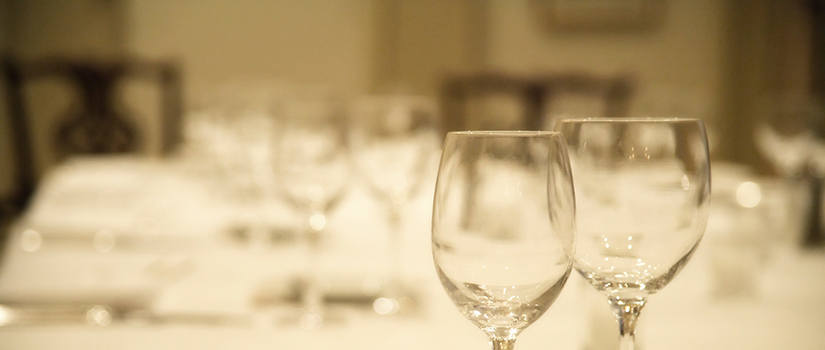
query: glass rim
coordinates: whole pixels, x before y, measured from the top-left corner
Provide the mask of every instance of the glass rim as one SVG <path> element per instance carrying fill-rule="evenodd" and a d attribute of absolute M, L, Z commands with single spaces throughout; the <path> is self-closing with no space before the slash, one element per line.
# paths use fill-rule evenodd
<path fill-rule="evenodd" d="M 462 131 L 451 131 L 447 132 L 447 136 L 481 137 L 487 136 L 498 137 L 529 137 L 552 136 L 562 136 L 561 132 L 545 130 L 466 130 Z"/>
<path fill-rule="evenodd" d="M 583 118 L 562 118 L 553 122 L 556 123 L 620 123 L 624 122 L 629 123 L 631 122 L 636 123 L 697 123 L 695 122 L 703 123 L 703 120 L 698 118 L 682 117 L 585 117 Z"/>

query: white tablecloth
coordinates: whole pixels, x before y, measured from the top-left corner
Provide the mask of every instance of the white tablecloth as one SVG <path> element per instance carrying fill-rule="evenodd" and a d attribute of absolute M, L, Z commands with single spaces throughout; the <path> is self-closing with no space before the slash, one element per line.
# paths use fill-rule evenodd
<path fill-rule="evenodd" d="M 230 241 L 220 231 L 217 224 L 202 224 L 205 233 L 182 233 L 159 248 L 134 248 L 99 251 L 84 243 L 52 244 L 47 236 L 37 252 L 22 251 L 19 240 L 11 241 L 5 254 L 0 279 L 0 295 L 34 299 L 52 297 L 101 298 L 113 295 L 137 299 L 155 310 L 170 313 L 238 316 L 232 323 L 209 324 L 194 322 L 147 323 L 115 322 L 105 327 L 75 324 L 0 327 L 0 349 L 224 349 L 233 348 L 256 349 L 287 348 L 314 349 L 422 349 L 487 348 L 487 341 L 482 333 L 460 315 L 439 285 L 431 261 L 429 249 L 429 216 L 432 188 L 425 188 L 407 210 L 404 231 L 405 279 L 421 293 L 422 308 L 418 314 L 397 316 L 378 316 L 365 309 L 337 309 L 343 320 L 312 331 L 275 321 L 292 311 L 276 308 L 262 310 L 250 302 L 259 291 L 284 289 L 290 277 L 301 273 L 307 258 L 301 248 L 286 244 L 257 249 Z M 825 252 L 773 248 L 762 264 L 736 266 L 725 274 L 718 274 L 713 238 L 707 236 L 691 262 L 668 287 L 650 298 L 640 320 L 637 339 L 643 349 L 825 349 Z M 356 187 L 330 220 L 330 238 L 321 271 L 333 289 L 350 287 L 346 283 L 369 283 L 386 275 L 385 226 L 375 216 L 381 209 Z M 518 349 L 579 349 L 614 348 L 617 330 L 603 298 L 574 273 L 558 300 L 538 322 L 528 328 L 519 338 Z M 720 297 L 713 287 L 736 272 L 749 272 L 755 285 L 750 294 L 741 291 Z M 218 203 L 199 203 L 193 208 L 209 208 L 198 214 L 183 210 L 185 222 L 205 215 L 213 223 L 224 217 L 217 214 L 226 210 Z M 168 200 L 167 207 L 209 199 L 198 198 Z M 31 215 L 15 233 L 37 224 Z M 75 231 L 89 231 L 81 228 L 86 221 L 76 220 Z M 105 211 L 105 204 L 98 214 L 117 215 L 118 210 Z M 122 222 L 109 217 L 109 222 Z"/>

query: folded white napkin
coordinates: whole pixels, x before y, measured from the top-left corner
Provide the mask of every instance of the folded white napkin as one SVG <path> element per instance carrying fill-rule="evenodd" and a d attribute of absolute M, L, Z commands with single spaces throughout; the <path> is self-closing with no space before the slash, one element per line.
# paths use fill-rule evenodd
<path fill-rule="evenodd" d="M 0 274 L 0 304 L 32 306 L 104 305 L 129 310 L 143 310 L 149 308 L 156 294 L 166 281 L 149 269 L 155 257 L 147 255 L 127 255 L 116 253 L 95 253 L 91 250 L 59 249 L 37 252 L 27 252 L 15 248 L 16 241 L 12 240 L 6 252 Z"/>
<path fill-rule="evenodd" d="M 209 198 L 209 194 L 202 181 L 185 171 L 173 161 L 120 156 L 113 157 L 75 158 L 57 168 L 44 179 L 22 221 L 22 228 L 34 228 L 44 236 L 70 236 L 89 239 L 102 230 L 107 230 L 117 235 L 204 235 L 214 232 L 222 221 L 226 211 Z"/>

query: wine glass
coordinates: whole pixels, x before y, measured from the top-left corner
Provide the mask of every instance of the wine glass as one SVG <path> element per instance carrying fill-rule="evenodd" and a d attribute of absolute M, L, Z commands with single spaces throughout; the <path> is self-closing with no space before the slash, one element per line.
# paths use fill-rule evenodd
<path fill-rule="evenodd" d="M 576 203 L 578 214 L 575 254 L 575 268 L 595 288 L 606 295 L 619 324 L 621 350 L 633 349 L 636 320 L 648 297 L 666 286 L 685 265 L 695 250 L 705 230 L 710 196 L 710 168 L 705 128 L 701 120 L 674 118 L 642 118 L 608 119 L 593 118 L 589 119 L 566 119 L 557 121 L 554 128 L 565 136 L 575 181 Z"/>
<path fill-rule="evenodd" d="M 463 315 L 488 335 L 495 349 L 512 349 L 518 334 L 542 315 L 557 298 L 571 271 L 575 215 L 575 204 L 571 174 L 563 138 L 559 133 L 536 131 L 471 131 L 447 133 L 438 175 L 433 208 L 432 247 L 435 266 L 442 285 Z"/>
<path fill-rule="evenodd" d="M 284 103 L 281 127 L 275 134 L 274 167 L 280 191 L 287 203 L 305 215 L 306 239 L 309 254 L 306 274 L 302 291 L 303 314 L 299 321 L 302 328 L 316 328 L 322 324 L 325 316 L 323 309 L 323 293 L 319 286 L 317 273 L 320 256 L 320 245 L 327 222 L 327 215 L 341 199 L 349 182 L 349 173 L 350 163 L 346 133 L 346 120 L 336 100 L 325 97 L 295 97 Z"/>
<path fill-rule="evenodd" d="M 227 202 L 231 209 L 231 217 L 225 230 L 231 237 L 246 242 L 252 249 L 264 249 L 269 240 L 270 232 L 265 207 L 272 185 L 271 148 L 272 132 L 276 129 L 279 112 L 277 94 L 270 89 L 262 88 L 253 90 L 248 85 L 233 85 L 217 88 L 204 96 L 187 117 L 184 154 L 191 162 L 192 170 L 207 175 L 203 179 L 221 202 Z"/>
<path fill-rule="evenodd" d="M 409 96 L 392 95 L 394 96 L 371 96 L 360 99 L 354 104 L 350 138 L 354 163 L 359 174 L 365 181 L 370 192 L 385 206 L 389 225 L 390 241 L 390 277 L 379 301 L 390 304 L 391 308 L 381 309 L 384 314 L 400 312 L 402 298 L 411 298 L 404 291 L 401 265 L 403 209 L 420 188 L 427 173 L 433 153 L 438 149 L 437 122 L 433 109 L 426 99 Z"/>

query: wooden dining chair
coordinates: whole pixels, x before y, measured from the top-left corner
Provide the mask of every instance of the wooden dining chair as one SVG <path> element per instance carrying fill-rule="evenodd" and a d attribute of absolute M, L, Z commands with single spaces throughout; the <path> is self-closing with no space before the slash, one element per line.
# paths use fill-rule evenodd
<path fill-rule="evenodd" d="M 58 161 L 71 155 L 82 154 L 103 154 L 135 152 L 143 146 L 146 132 L 137 127 L 135 116 L 116 101 L 117 90 L 126 82 L 134 79 L 148 81 L 160 88 L 159 113 L 161 118 L 160 147 L 163 153 L 171 152 L 180 139 L 182 104 L 180 71 L 175 63 L 160 61 L 145 61 L 128 58 L 104 60 L 87 60 L 67 58 L 49 58 L 30 61 L 22 61 L 5 56 L 2 60 L 2 76 L 11 135 L 14 191 L 0 203 L 0 222 L 9 220 L 7 216 L 17 214 L 25 209 L 36 187 L 37 181 L 35 162 L 35 129 L 43 129 L 49 150 Z M 48 118 L 54 125 L 38 128 L 34 127 L 37 117 L 30 112 L 31 107 L 44 102 L 42 96 L 40 100 L 27 95 L 27 85 L 47 79 L 54 79 L 68 84 L 76 97 L 68 110 L 60 112 L 57 118 Z"/>
<path fill-rule="evenodd" d="M 592 74 L 577 72 L 570 72 L 551 74 L 520 75 L 497 72 L 483 72 L 468 74 L 450 74 L 443 80 L 439 95 L 442 117 L 443 131 L 475 129 L 508 129 L 539 130 L 548 127 L 548 117 L 555 103 L 565 95 L 577 96 L 592 99 L 592 103 L 602 105 L 601 116 L 622 117 L 627 115 L 634 88 L 633 80 L 625 75 L 602 77 Z M 491 97 L 498 96 L 508 99 L 519 107 L 511 110 L 519 114 L 513 122 L 513 116 L 495 115 L 490 116 L 488 111 L 471 111 L 473 102 Z"/>

